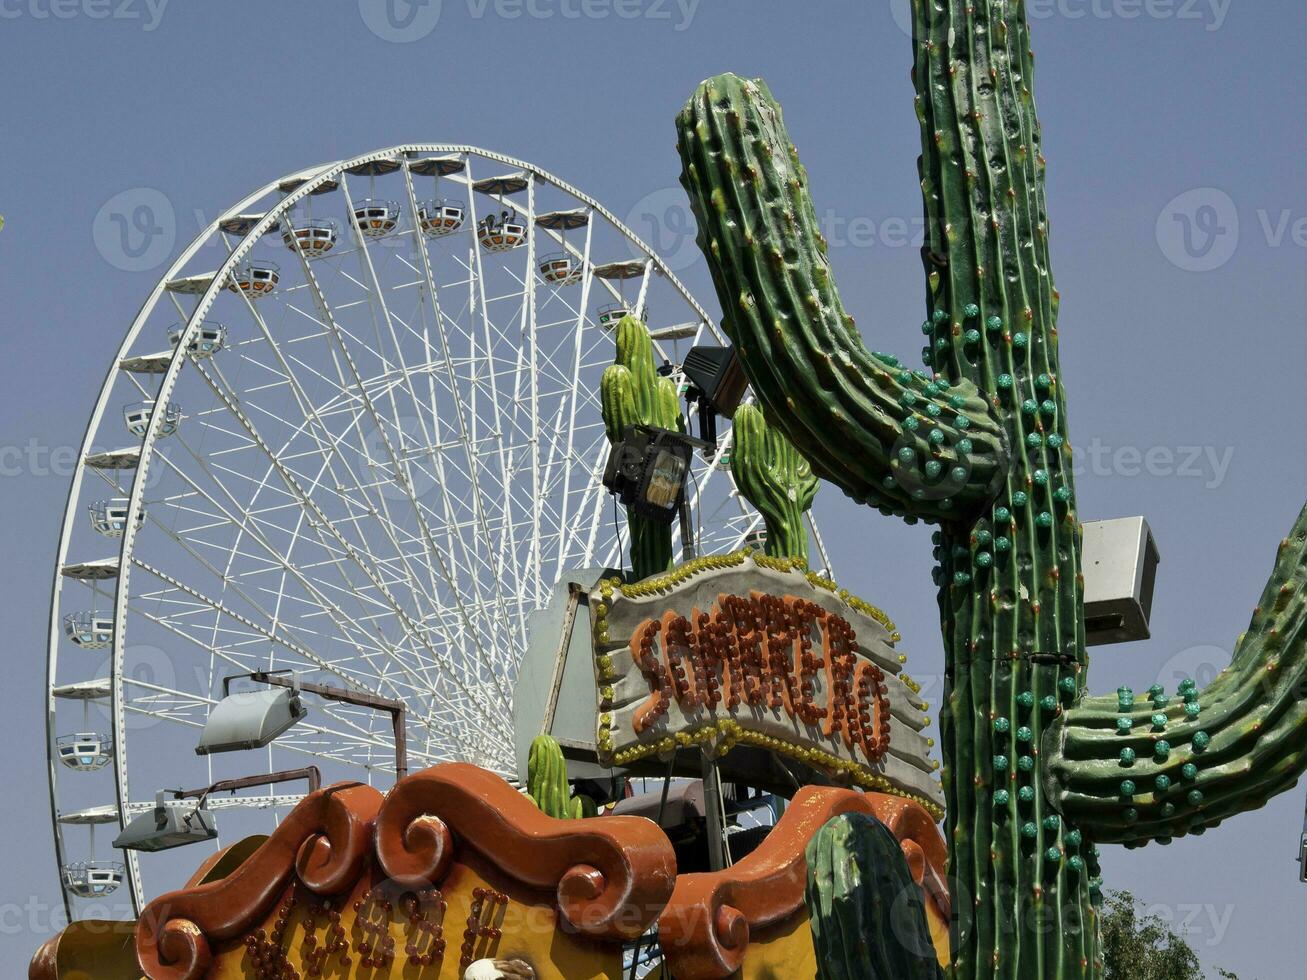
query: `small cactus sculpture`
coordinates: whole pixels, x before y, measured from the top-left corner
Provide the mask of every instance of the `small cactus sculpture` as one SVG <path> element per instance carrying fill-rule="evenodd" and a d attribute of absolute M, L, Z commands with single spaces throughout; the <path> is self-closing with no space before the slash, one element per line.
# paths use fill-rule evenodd
<path fill-rule="evenodd" d="M 571 797 L 565 760 L 558 742 L 549 735 L 540 735 L 533 740 L 528 754 L 528 796 L 543 813 L 558 819 L 579 819 L 586 815 L 583 799 Z"/>
<path fill-rule="evenodd" d="M 801 163 L 766 85 L 727 75 L 704 82 L 677 119 L 683 177 L 729 332 L 768 419 L 809 459 L 815 472 L 883 512 L 934 523 L 935 576 L 946 657 L 946 693 L 941 721 L 950 864 L 958 915 L 951 934 L 953 980 L 1087 980 L 1104 975 L 1095 905 L 1102 899 L 1096 842 L 1144 843 L 1199 831 L 1291 787 L 1307 763 L 1307 566 L 1307 508 L 1281 547 L 1272 578 L 1228 669 L 1204 692 L 1187 683 L 1173 699 L 1155 687 L 1144 704 L 1125 688 L 1109 698 L 1087 697 L 1081 542 L 1057 341 L 1058 297 L 1050 273 L 1040 134 L 1031 89 L 1034 67 L 1025 5 L 998 0 L 913 0 L 916 109 L 922 132 L 921 183 L 926 216 L 926 372 L 907 370 L 892 356 L 868 353 L 841 304 Z"/>
<path fill-rule="evenodd" d="M 930 935 L 920 889 L 913 880 L 898 840 L 882 823 L 866 813 L 850 813 L 831 818 L 813 837 L 805 850 L 808 874 L 805 896 L 817 961 L 817 980 L 942 980 L 943 976 Z"/>
<path fill-rule="evenodd" d="M 601 380 L 602 414 L 609 442 L 615 444 L 621 441 L 628 426 L 646 425 L 678 431 L 685 430 L 676 388 L 670 379 L 658 375 L 654 363 L 652 342 L 644 324 L 631 315 L 620 320 L 616 330 L 616 361 L 604 371 Z M 673 561 L 671 527 L 641 516 L 628 507 L 628 526 L 630 537 L 630 555 L 634 577 L 638 579 L 666 571 Z"/>
<path fill-rule="evenodd" d="M 738 406 L 734 416 L 731 467 L 735 481 L 742 495 L 763 514 L 766 530 L 766 553 L 773 557 L 795 558 L 807 562 L 808 544 L 804 515 L 810 508 L 819 485 L 811 466 L 778 429 L 768 425 L 761 410 L 751 403 Z"/>

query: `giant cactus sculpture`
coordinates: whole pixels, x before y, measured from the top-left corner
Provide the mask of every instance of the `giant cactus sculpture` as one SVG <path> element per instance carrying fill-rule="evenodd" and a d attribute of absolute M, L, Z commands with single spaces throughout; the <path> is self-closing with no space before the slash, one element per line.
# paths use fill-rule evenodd
<path fill-rule="evenodd" d="M 630 315 L 620 321 L 616 329 L 616 361 L 606 369 L 601 379 L 601 409 L 608 439 L 614 445 L 622 440 L 627 426 L 646 425 L 680 431 L 684 429 L 676 387 L 670 379 L 658 375 L 654 363 L 652 341 L 644 324 Z M 665 571 L 672 563 L 672 531 L 670 526 L 649 519 L 628 508 L 628 526 L 630 537 L 630 555 L 634 577 L 642 578 Z"/>
<path fill-rule="evenodd" d="M 808 555 L 807 531 L 804 518 L 811 506 L 819 484 L 808 461 L 799 453 L 779 429 L 768 425 L 761 410 L 753 404 L 745 404 L 738 407 L 734 415 L 731 458 L 732 475 L 741 493 L 763 515 L 766 532 L 765 552 L 772 557 L 800 559 L 806 563 Z"/>
<path fill-rule="evenodd" d="M 1292 785 L 1307 765 L 1307 703 L 1300 697 L 1307 672 L 1307 508 L 1282 546 L 1265 596 L 1227 671 L 1204 692 L 1186 684 L 1177 696 L 1087 698 L 1080 543 L 1056 329 L 1058 298 L 1049 270 L 1043 158 L 1031 87 L 1033 64 L 1025 5 L 994 0 L 914 0 L 915 87 L 922 134 L 921 183 L 927 221 L 925 359 L 933 374 L 905 369 L 893 357 L 868 353 L 839 300 L 802 165 L 766 85 L 728 75 L 705 81 L 677 119 L 683 175 L 724 316 L 760 402 L 819 475 L 885 512 L 933 522 L 947 686 L 941 721 L 951 876 L 955 887 L 952 977 L 1047 980 L 1103 976 L 1095 908 L 1100 891 L 1095 842 L 1139 843 L 1199 831 Z"/>

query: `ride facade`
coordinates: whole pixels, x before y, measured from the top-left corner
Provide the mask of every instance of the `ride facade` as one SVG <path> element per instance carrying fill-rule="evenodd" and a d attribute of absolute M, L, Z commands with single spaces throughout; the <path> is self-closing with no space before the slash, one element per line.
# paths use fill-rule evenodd
<path fill-rule="evenodd" d="M 1072 980 L 1101 979 L 1099 846 L 1165 844 L 1263 804 L 1307 769 L 1307 508 L 1291 530 L 1232 662 L 1208 687 L 1088 695 L 1082 536 L 1070 456 L 1026 8 L 1000 0 L 912 3 L 922 186 L 927 221 L 924 371 L 867 348 L 840 301 L 801 162 L 766 84 L 725 74 L 702 83 L 676 120 L 683 176 L 730 340 L 751 388 L 724 439 L 688 441 L 687 379 L 659 342 L 680 328 L 650 323 L 649 285 L 659 267 L 702 335 L 715 329 L 654 256 L 594 263 L 585 216 L 599 206 L 536 208 L 531 167 L 477 181 L 458 167 L 468 148 L 404 146 L 281 183 L 285 201 L 264 215 L 228 218 L 239 240 L 216 275 L 174 275 L 162 289 L 202 296 L 163 355 L 121 354 L 121 370 L 162 376 L 124 415 L 140 446 L 85 453 L 85 465 L 113 483 L 113 497 L 91 506 L 93 531 L 120 546 L 118 560 L 61 561 L 61 574 L 92 589 L 91 609 L 52 611 L 52 643 L 114 654 L 107 676 L 52 678 L 52 696 L 84 709 L 77 732 L 52 732 L 52 773 L 117 772 L 117 806 L 54 810 L 57 827 L 128 820 L 124 712 L 205 714 L 208 695 L 178 705 L 123 685 L 124 625 L 151 599 L 161 624 L 186 637 L 200 609 L 207 650 L 237 667 L 269 658 L 291 670 L 340 668 L 336 647 L 387 655 L 416 671 L 397 696 L 420 696 L 421 765 L 383 793 L 369 784 L 375 753 L 400 748 L 341 708 L 322 732 L 300 724 L 287 744 L 366 771 L 300 797 L 271 832 L 219 848 L 181 887 L 147 895 L 134 859 L 104 867 L 59 855 L 70 894 L 94 896 L 126 880 L 140 906 L 127 924 L 76 922 L 36 953 L 31 977 L 150 977 L 742 978 Z M 493 361 L 504 333 L 469 331 L 462 373 L 437 343 L 425 364 L 470 393 L 517 368 L 528 387 L 544 376 L 526 363 L 591 369 L 587 402 L 573 373 L 558 418 L 594 413 L 586 445 L 595 452 L 571 496 L 572 441 L 557 454 L 561 504 L 540 507 L 550 480 L 514 497 L 512 475 L 538 480 L 552 460 L 535 439 L 494 443 L 504 462 L 495 512 L 449 500 L 443 517 L 417 499 L 411 524 L 390 513 L 322 438 L 312 485 L 296 452 L 275 452 L 232 392 L 287 388 L 305 429 L 371 412 L 381 434 L 370 458 L 408 496 L 440 436 L 382 423 L 377 390 L 403 391 L 383 336 L 397 321 L 384 301 L 410 287 L 441 321 L 428 248 L 469 235 L 468 280 L 481 258 L 527 250 L 519 320 L 526 349 Z M 191 420 L 173 396 L 183 364 L 199 369 L 217 398 L 211 412 L 245 431 L 224 453 L 259 449 L 292 499 L 196 492 L 199 524 L 239 510 L 231 558 L 277 544 L 258 528 L 301 514 L 323 553 L 277 566 L 281 600 L 310 618 L 268 614 L 258 588 L 219 595 L 133 549 L 177 497 L 149 494 L 139 469 L 165 437 L 184 441 Z M 932 524 L 946 669 L 940 764 L 891 618 L 834 583 L 809 511 L 820 478 L 885 514 Z M 280 361 L 281 381 L 230 381 L 212 365 L 239 340 L 207 317 L 220 290 L 253 311 L 288 286 L 277 264 L 249 256 L 254 241 L 274 229 L 300 262 L 314 326 L 300 341 L 332 341 L 360 395 L 323 406 L 296 393 L 303 356 Z M 415 246 L 409 281 L 364 283 L 359 305 L 377 313 L 376 372 L 356 371 L 336 320 L 354 301 L 326 298 L 307 262 L 336 262 L 348 248 L 335 220 L 290 218 L 292 207 L 340 186 L 358 259 L 402 234 Z M 628 501 L 627 534 L 576 547 L 567 528 L 594 513 L 599 456 L 645 431 L 652 465 L 636 481 L 656 505 L 686 497 L 679 529 L 646 500 Z M 571 347 L 550 356 L 536 346 L 538 290 L 581 289 Z M 439 559 L 476 553 L 488 514 L 496 529 L 522 542 L 453 576 Z M 406 180 L 406 202 L 348 196 L 348 176 Z M 412 175 L 460 181 L 467 198 L 413 196 Z M 543 388 L 517 388 L 534 409 L 501 420 L 539 437 Z M 335 607 L 332 597 L 355 587 L 390 633 Z M 380 533 L 366 549 L 344 530 L 361 501 Z M 95 734 L 85 707 L 107 697 L 114 706 L 112 731 Z M 123 580 L 131 568 L 162 583 L 151 594 L 133 593 Z M 274 354 L 289 345 L 257 315 L 258 343 Z M 421 669 L 426 650 L 456 683 L 435 687 Z M 713 474 L 739 512 L 712 508 L 706 488 Z M 464 478 L 479 466 L 478 441 L 462 435 Z M 473 193 L 493 198 L 501 210 L 478 216 Z M 692 507 L 716 530 L 694 534 Z M 433 488 L 458 484 L 433 467 Z M 332 508 L 314 493 L 335 485 Z M 536 234 L 556 247 L 537 257 Z"/>

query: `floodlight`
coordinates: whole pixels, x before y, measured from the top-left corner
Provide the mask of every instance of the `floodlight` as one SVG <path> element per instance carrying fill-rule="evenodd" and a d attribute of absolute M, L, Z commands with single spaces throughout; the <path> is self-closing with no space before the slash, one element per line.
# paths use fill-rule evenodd
<path fill-rule="evenodd" d="M 648 426 L 632 426 L 627 428 L 622 441 L 614 445 L 603 478 L 603 484 L 625 504 L 643 516 L 669 524 L 674 521 L 681 506 L 694 448 L 708 445 L 679 432 Z"/>
<path fill-rule="evenodd" d="M 314 765 L 304 768 L 222 780 L 200 789 L 161 791 L 156 794 L 156 807 L 130 821 L 113 843 L 115 848 L 154 852 L 214 839 L 218 836 L 214 816 L 207 806 L 207 800 L 211 794 L 302 779 L 307 780 L 310 794 L 321 786 L 321 773 Z M 172 794 L 175 799 L 165 801 L 164 796 Z"/>
<path fill-rule="evenodd" d="M 265 747 L 304 717 L 307 712 L 296 689 L 277 687 L 272 689 L 228 694 L 211 709 L 195 751 L 199 755 Z"/>
<path fill-rule="evenodd" d="M 740 403 L 749 384 L 734 348 L 709 345 L 700 345 L 692 348 L 686 356 L 681 369 L 691 386 L 686 394 L 687 400 L 699 400 L 700 438 L 716 446 L 716 415 L 731 417 Z"/>
<path fill-rule="evenodd" d="M 300 699 L 301 692 L 313 694 L 328 700 L 386 711 L 391 715 L 395 746 L 397 779 L 407 774 L 405 707 L 403 702 L 364 692 L 305 682 L 288 670 L 258 672 L 224 677 L 224 698 L 212 707 L 195 753 L 202 755 L 218 752 L 266 747 L 308 713 Z M 230 694 L 231 681 L 243 678 L 269 685 L 271 690 Z"/>
<path fill-rule="evenodd" d="M 115 848 L 154 852 L 214 839 L 218 836 L 214 816 L 202 799 L 198 804 L 188 800 L 164 801 L 164 792 L 156 794 L 156 804 L 154 808 L 133 818 L 113 842 Z"/>

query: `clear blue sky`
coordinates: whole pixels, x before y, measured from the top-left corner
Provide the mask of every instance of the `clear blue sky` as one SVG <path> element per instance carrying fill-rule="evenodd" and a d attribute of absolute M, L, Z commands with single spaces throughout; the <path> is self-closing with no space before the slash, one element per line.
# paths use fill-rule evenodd
<path fill-rule="evenodd" d="M 408 140 L 470 143 L 531 160 L 597 197 L 666 251 L 704 304 L 715 307 L 706 271 L 685 237 L 672 118 L 699 79 L 724 70 L 766 77 L 780 100 L 811 176 L 847 301 L 873 346 L 916 360 L 923 301 L 919 258 L 910 238 L 920 221 L 909 43 L 896 24 L 895 3 L 811 0 L 450 0 L 386 13 L 380 0 L 193 3 L 135 0 L 0 0 L 0 60 L 4 74 L 0 257 L 4 351 L 0 445 L 7 559 L 0 570 L 5 618 L 4 888 L 0 895 L 0 958 L 14 974 L 41 940 L 57 897 L 46 812 L 42 713 L 45 616 L 67 475 L 47 451 L 76 445 L 114 349 L 161 266 L 127 272 L 106 260 L 95 216 L 118 193 L 144 187 L 173 205 L 177 248 L 209 217 L 266 180 L 301 167 Z M 1062 353 L 1083 519 L 1145 514 L 1155 528 L 1162 555 L 1151 642 L 1093 650 L 1092 689 L 1136 688 L 1225 661 L 1307 490 L 1302 371 L 1307 361 L 1307 140 L 1303 80 L 1307 7 L 1287 0 L 1033 0 L 1037 94 L 1045 132 L 1054 269 L 1062 295 Z M 1206 962 L 1267 980 L 1303 977 L 1307 960 L 1307 893 L 1293 863 L 1304 804 L 1302 788 L 1201 838 L 1135 852 L 1105 849 L 1107 885 L 1130 889 L 1187 927 Z M 817 499 L 840 581 L 896 617 L 916 675 L 937 701 L 942 664 L 927 531 L 856 509 L 828 487 Z"/>

